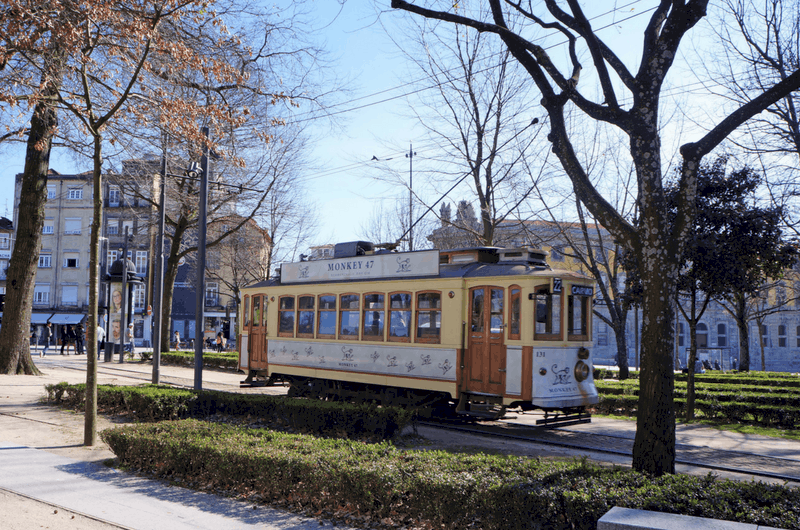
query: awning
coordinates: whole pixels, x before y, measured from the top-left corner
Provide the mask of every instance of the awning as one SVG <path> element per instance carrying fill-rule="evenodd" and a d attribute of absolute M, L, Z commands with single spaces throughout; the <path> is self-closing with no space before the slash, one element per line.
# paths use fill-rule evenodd
<path fill-rule="evenodd" d="M 80 314 L 54 314 L 50 320 L 51 323 L 55 325 L 76 324 L 81 323 L 84 319 L 86 315 Z"/>
<path fill-rule="evenodd" d="M 46 324 L 48 320 L 53 314 L 47 313 L 31 313 L 31 324 Z"/>

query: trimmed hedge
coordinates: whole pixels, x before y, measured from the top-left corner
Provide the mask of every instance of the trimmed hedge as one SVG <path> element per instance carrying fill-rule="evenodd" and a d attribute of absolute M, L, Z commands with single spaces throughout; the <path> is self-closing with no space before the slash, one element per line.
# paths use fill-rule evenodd
<path fill-rule="evenodd" d="M 237 352 L 214 352 L 204 351 L 203 356 L 203 368 L 214 368 L 224 370 L 237 370 L 239 358 Z M 160 364 L 178 366 L 194 366 L 194 352 L 183 351 L 160 352 Z M 147 354 L 152 357 L 152 351 Z"/>
<path fill-rule="evenodd" d="M 728 520 L 775 527 L 800 529 L 800 490 L 754 482 L 720 481 L 711 476 L 668 475 L 655 479 L 624 468 L 602 468 L 582 461 L 556 462 L 523 457 L 479 454 L 456 454 L 439 451 L 403 451 L 387 443 L 368 444 L 346 440 L 323 439 L 188 420 L 126 426 L 102 431 L 101 436 L 124 466 L 178 483 L 249 500 L 277 504 L 314 515 L 363 523 L 380 523 L 386 526 L 419 525 L 451 528 L 516 529 L 596 529 L 597 520 L 613 506 L 619 506 Z"/>
<path fill-rule="evenodd" d="M 380 407 L 370 404 L 337 403 L 306 399 L 297 399 L 275 396 L 230 393 L 217 391 L 197 391 L 158 385 L 127 386 L 98 385 L 97 407 L 109 414 L 124 414 L 135 421 L 152 422 L 193 417 L 202 418 L 216 415 L 257 418 L 279 428 L 321 436 L 381 439 L 391 439 L 413 421 L 414 411 L 396 407 Z M 47 401 L 74 409 L 83 409 L 85 400 L 85 384 L 70 384 L 62 382 L 54 385 L 46 385 Z"/>

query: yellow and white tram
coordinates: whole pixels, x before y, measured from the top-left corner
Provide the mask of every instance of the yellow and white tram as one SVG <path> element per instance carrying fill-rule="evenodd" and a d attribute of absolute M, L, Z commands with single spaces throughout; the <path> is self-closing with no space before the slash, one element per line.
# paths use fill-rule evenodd
<path fill-rule="evenodd" d="M 508 406 L 574 412 L 599 401 L 592 375 L 591 338 L 592 279 L 573 271 L 550 269 L 544 251 L 529 249 L 472 248 L 449 251 L 432 250 L 401 253 L 375 251 L 370 243 L 356 242 L 336 245 L 335 258 L 283 264 L 279 276 L 243 289 L 243 317 L 240 321 L 239 368 L 249 374 L 246 382 L 265 378 L 290 382 L 290 395 L 352 399 L 373 399 L 395 405 L 450 404 L 459 412 L 481 416 Z"/>

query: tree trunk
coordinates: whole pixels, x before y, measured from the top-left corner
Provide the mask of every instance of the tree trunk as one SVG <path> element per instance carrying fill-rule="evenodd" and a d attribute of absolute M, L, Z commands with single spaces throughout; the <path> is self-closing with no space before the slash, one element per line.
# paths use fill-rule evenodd
<path fill-rule="evenodd" d="M 614 329 L 617 349 L 617 354 L 619 370 L 619 379 L 624 380 L 628 379 L 630 375 L 629 370 L 629 366 L 627 350 L 627 337 L 625 332 L 627 316 L 627 311 L 622 311 L 622 319 L 618 322 Z"/>
<path fill-rule="evenodd" d="M 171 243 L 164 275 L 161 326 L 161 351 L 167 352 L 170 351 L 170 345 L 171 337 L 170 332 L 172 308 L 172 303 L 174 291 L 174 284 L 177 276 L 179 257 L 181 242 L 188 226 L 188 222 L 184 216 L 181 216 L 176 227 L 171 237 Z"/>
<path fill-rule="evenodd" d="M 672 303 L 676 287 L 676 267 L 672 260 L 665 257 L 665 251 L 652 248 L 643 250 L 640 262 L 643 266 L 643 312 L 640 390 L 638 406 L 637 427 L 634 443 L 632 465 L 635 470 L 657 476 L 675 472 L 675 429 L 673 351 L 674 336 L 673 331 L 674 310 Z"/>
<path fill-rule="evenodd" d="M 693 318 L 689 320 L 690 350 L 689 356 L 687 361 L 688 375 L 686 405 L 686 420 L 690 421 L 694 419 L 695 398 L 695 368 L 697 360 L 697 338 L 696 333 L 697 323 L 697 319 Z M 694 307 L 691 312 L 694 313 Z"/>
<path fill-rule="evenodd" d="M 738 371 L 748 372 L 750 369 L 749 342 L 749 336 L 748 323 L 746 311 L 746 298 L 741 295 L 736 295 L 734 303 L 735 303 L 736 314 L 735 317 L 739 334 L 739 356 Z"/>
<path fill-rule="evenodd" d="M 41 375 L 30 356 L 30 326 L 35 280 L 38 264 L 47 197 L 47 182 L 52 141 L 58 125 L 57 112 L 44 99 L 36 104 L 31 120 L 26 152 L 25 166 L 21 179 L 20 200 L 16 230 L 16 239 L 7 272 L 5 307 L 2 327 L 0 327 L 0 374 L 14 374 Z M 46 85 L 44 97 L 53 96 L 60 88 L 63 64 L 61 54 L 56 50 L 46 57 L 43 81 Z"/>

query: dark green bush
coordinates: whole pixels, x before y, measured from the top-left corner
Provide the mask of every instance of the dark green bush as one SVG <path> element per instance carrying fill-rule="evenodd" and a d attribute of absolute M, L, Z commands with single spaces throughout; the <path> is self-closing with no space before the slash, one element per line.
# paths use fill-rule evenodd
<path fill-rule="evenodd" d="M 135 421 L 150 422 L 192 417 L 201 418 L 217 415 L 257 418 L 277 428 L 286 428 L 309 434 L 356 438 L 389 439 L 401 432 L 413 419 L 414 411 L 397 407 L 380 407 L 370 404 L 336 403 L 305 399 L 296 399 L 279 396 L 251 395 L 212 391 L 196 391 L 156 385 L 132 386 L 98 385 L 97 409 L 110 414 L 123 414 Z M 85 384 L 70 385 L 65 382 L 46 386 L 47 401 L 74 409 L 84 408 Z"/>
<path fill-rule="evenodd" d="M 614 505 L 787 528 L 800 528 L 800 492 L 796 489 L 762 483 L 719 481 L 712 477 L 669 475 L 658 478 L 644 476 L 628 469 L 602 468 L 579 461 L 567 462 L 542 461 L 533 458 L 479 454 L 456 454 L 438 451 L 402 451 L 386 443 L 368 444 L 346 440 L 325 439 L 187 420 L 176 422 L 134 425 L 106 430 L 100 434 L 125 466 L 183 484 L 252 499 L 301 507 L 312 513 L 348 514 L 406 526 L 416 523 L 445 528 L 522 529 L 596 529 L 597 520 Z"/>

